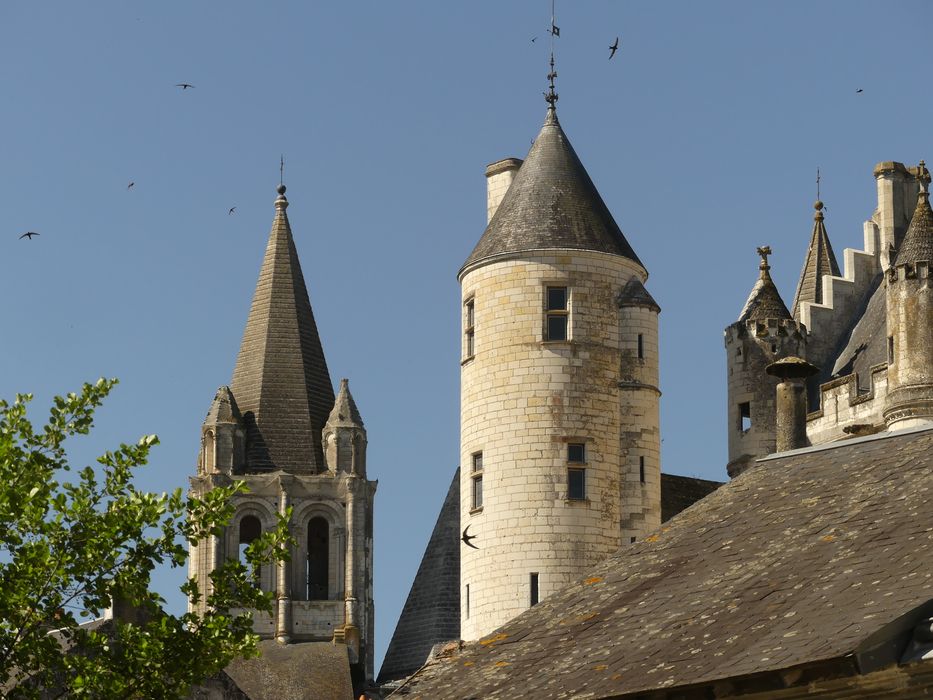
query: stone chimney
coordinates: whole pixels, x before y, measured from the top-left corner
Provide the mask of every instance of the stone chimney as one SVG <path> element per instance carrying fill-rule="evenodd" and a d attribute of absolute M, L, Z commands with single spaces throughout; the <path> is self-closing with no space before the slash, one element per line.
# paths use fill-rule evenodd
<path fill-rule="evenodd" d="M 809 442 L 806 433 L 807 402 L 806 397 L 806 378 L 818 372 L 818 368 L 798 357 L 791 356 L 781 359 L 767 366 L 765 372 L 781 380 L 776 389 L 776 452 L 782 452 L 808 446 Z"/>
<path fill-rule="evenodd" d="M 507 158 L 490 164 L 486 167 L 487 189 L 487 223 L 491 221 L 499 205 L 509 188 L 523 162 L 520 158 Z"/>
<path fill-rule="evenodd" d="M 907 168 L 900 162 L 887 161 L 876 164 L 874 171 L 877 185 L 878 205 L 873 219 L 878 229 L 878 248 L 882 269 L 887 270 L 891 263 L 891 251 L 899 248 L 916 205 L 918 190 L 917 173 L 915 168 Z"/>

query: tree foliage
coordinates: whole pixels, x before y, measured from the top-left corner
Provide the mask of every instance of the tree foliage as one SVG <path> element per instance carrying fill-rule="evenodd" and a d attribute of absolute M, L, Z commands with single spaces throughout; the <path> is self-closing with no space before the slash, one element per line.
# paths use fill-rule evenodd
<path fill-rule="evenodd" d="M 164 601 L 148 588 L 153 569 L 164 564 L 179 568 L 187 562 L 187 546 L 220 534 L 232 515 L 231 496 L 244 488 L 241 482 L 213 489 L 200 499 L 183 495 L 181 489 L 165 495 L 138 491 L 133 484 L 134 471 L 147 463 L 150 450 L 159 440 L 152 434 L 131 445 L 123 444 L 99 457 L 97 466 L 71 471 L 64 446 L 67 437 L 90 432 L 95 412 L 117 381 L 102 379 L 54 401 L 47 424 L 37 431 L 26 417 L 31 395 L 18 395 L 12 403 L 0 400 L 0 691 L 8 697 L 52 697 L 59 696 L 151 698 L 178 697 L 236 657 L 255 655 L 257 641 L 247 609 L 271 612 L 272 596 L 252 584 L 258 567 L 286 558 L 289 541 L 286 516 L 248 547 L 245 564 L 231 559 L 211 574 L 211 586 L 190 578 L 181 591 L 196 601 L 205 597 L 209 612 L 202 617 L 192 613 L 176 616 L 163 611 Z M 134 614 L 98 621 L 107 609 L 131 610 Z"/>

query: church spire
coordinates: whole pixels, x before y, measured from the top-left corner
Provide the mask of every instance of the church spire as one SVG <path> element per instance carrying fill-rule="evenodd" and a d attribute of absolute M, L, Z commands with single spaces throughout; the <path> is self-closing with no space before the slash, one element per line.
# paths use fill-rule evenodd
<path fill-rule="evenodd" d="M 288 205 L 285 184 L 279 184 L 275 204 L 275 215 L 235 368 L 231 387 L 246 427 L 246 470 L 250 472 L 280 470 L 295 473 L 315 473 L 325 470 L 320 435 L 334 402 L 333 390 L 286 212 Z"/>
<path fill-rule="evenodd" d="M 814 205 L 814 224 L 807 254 L 795 294 L 792 313 L 794 318 L 799 318 L 799 309 L 802 302 L 821 304 L 823 300 L 822 291 L 822 280 L 825 275 L 840 276 L 840 271 L 824 224 L 823 203 L 818 198 Z"/>

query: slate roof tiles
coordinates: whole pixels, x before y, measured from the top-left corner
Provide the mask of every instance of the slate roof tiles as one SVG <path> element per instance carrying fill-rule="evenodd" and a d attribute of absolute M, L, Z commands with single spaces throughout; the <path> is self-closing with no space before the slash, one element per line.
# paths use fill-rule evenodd
<path fill-rule="evenodd" d="M 427 665 L 396 693 L 414 698 L 456 698 L 573 697 L 608 698 L 758 674 L 845 656 L 893 620 L 933 599 L 933 428 L 878 435 L 790 453 L 762 461 L 634 545 L 622 549 L 575 584 L 554 595 L 462 651 Z"/>

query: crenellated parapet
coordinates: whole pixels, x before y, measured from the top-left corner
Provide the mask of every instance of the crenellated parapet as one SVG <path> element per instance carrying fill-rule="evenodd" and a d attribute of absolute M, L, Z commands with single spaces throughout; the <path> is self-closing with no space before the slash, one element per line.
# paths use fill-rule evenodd
<path fill-rule="evenodd" d="M 887 363 L 881 363 L 870 367 L 868 389 L 861 388 L 856 374 L 852 373 L 821 384 L 819 388 L 819 408 L 807 415 L 807 434 L 812 444 L 822 444 L 849 437 L 878 432 L 885 427 L 881 415 L 888 386 Z"/>

